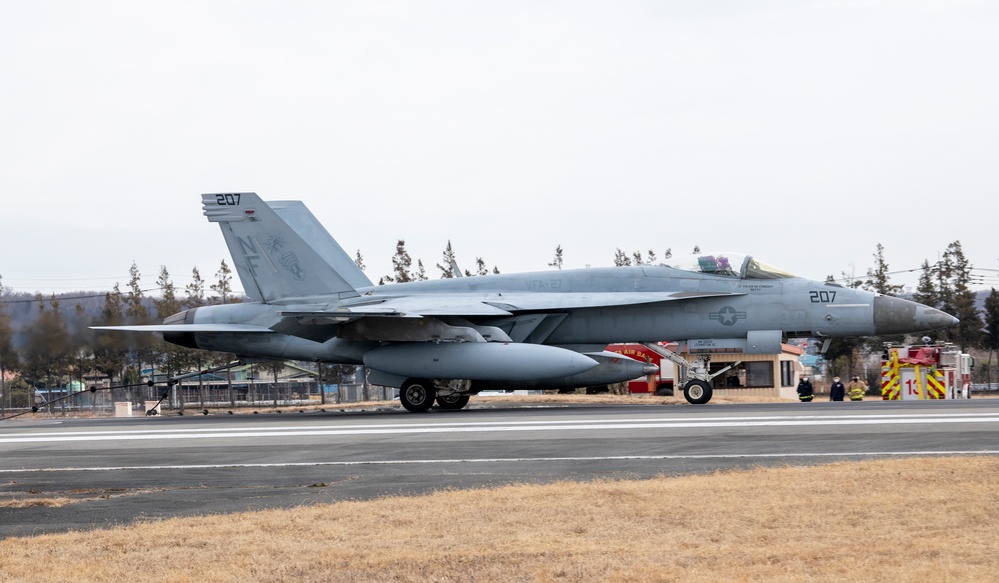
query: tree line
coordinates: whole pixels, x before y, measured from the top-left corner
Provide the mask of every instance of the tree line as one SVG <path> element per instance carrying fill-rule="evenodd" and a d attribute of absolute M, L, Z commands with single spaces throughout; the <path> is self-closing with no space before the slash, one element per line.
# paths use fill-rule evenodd
<path fill-rule="evenodd" d="M 124 291 L 118 283 L 103 295 L 103 303 L 97 311 L 84 309 L 84 303 L 95 296 L 77 296 L 75 307 L 69 312 L 54 293 L 47 299 L 39 293 L 29 300 L 5 290 L 0 277 L 0 374 L 15 372 L 21 373 L 5 387 L 3 406 L 28 406 L 32 404 L 31 388 L 64 387 L 75 381 L 84 387 L 86 377 L 96 372 L 108 379 L 112 385 L 141 383 L 143 365 L 153 366 L 169 374 L 202 367 L 208 361 L 225 359 L 225 355 L 207 356 L 202 352 L 170 345 L 148 335 L 102 334 L 89 329 L 92 325 L 137 325 L 155 323 L 182 310 L 211 304 L 238 301 L 232 290 L 232 271 L 223 259 L 213 283 L 206 283 L 196 267 L 192 272 L 192 282 L 179 294 L 166 267 L 161 268 L 156 284 L 157 296 L 147 297 L 141 285 L 141 275 L 135 263 L 129 268 L 130 279 Z M 34 312 L 18 326 L 14 325 L 8 308 L 13 305 L 30 305 Z M 123 391 L 114 398 L 133 398 L 131 391 Z"/>

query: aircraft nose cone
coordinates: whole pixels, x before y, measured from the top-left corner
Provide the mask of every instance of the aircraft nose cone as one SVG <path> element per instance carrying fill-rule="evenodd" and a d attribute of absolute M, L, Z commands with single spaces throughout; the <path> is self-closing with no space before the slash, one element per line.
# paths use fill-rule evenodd
<path fill-rule="evenodd" d="M 876 335 L 886 335 L 907 334 L 933 330 L 952 326 L 959 323 L 958 319 L 937 309 L 904 299 L 888 296 L 875 296 L 874 301 L 874 322 Z"/>

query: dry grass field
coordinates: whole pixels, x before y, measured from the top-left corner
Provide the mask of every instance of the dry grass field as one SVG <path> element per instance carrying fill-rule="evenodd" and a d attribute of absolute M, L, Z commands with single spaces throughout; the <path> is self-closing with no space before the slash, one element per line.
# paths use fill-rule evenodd
<path fill-rule="evenodd" d="M 512 486 L 486 490 L 446 491 L 429 495 L 144 523 L 118 529 L 0 540 L 0 582 L 77 582 L 156 581 L 187 583 L 269 581 L 542 581 L 698 582 L 733 581 L 999 581 L 999 457 L 894 459 L 804 467 L 771 468 L 649 480 Z"/>

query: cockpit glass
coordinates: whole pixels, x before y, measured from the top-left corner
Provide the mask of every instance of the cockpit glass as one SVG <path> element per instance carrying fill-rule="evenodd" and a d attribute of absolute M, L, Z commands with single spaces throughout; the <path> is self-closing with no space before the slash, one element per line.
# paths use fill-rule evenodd
<path fill-rule="evenodd" d="M 683 256 L 666 259 L 663 263 L 673 268 L 688 271 L 722 276 L 739 277 L 742 266 L 746 256 L 741 254 L 733 253 L 708 253 L 702 254 Z"/>
<path fill-rule="evenodd" d="M 770 265 L 751 256 L 747 263 L 745 277 L 749 279 L 771 279 L 790 278 L 795 277 L 795 275 Z"/>
<path fill-rule="evenodd" d="M 675 257 L 664 260 L 663 264 L 676 269 L 712 275 L 732 277 L 742 277 L 750 279 L 774 279 L 795 277 L 794 275 L 772 266 L 753 257 L 738 253 L 703 253 L 701 254 Z"/>

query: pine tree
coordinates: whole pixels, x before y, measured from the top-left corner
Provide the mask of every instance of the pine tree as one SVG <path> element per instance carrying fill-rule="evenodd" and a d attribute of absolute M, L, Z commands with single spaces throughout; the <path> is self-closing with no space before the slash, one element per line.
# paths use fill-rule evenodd
<path fill-rule="evenodd" d="M 225 304 L 230 303 L 233 293 L 231 286 L 232 277 L 231 270 L 224 259 L 221 262 L 219 270 L 216 272 L 217 282 L 210 285 L 210 289 L 216 294 L 213 297 L 213 303 Z"/>
<path fill-rule="evenodd" d="M 875 267 L 867 269 L 867 278 L 863 283 L 863 288 L 867 290 L 890 296 L 895 296 L 903 291 L 904 286 L 890 283 L 889 267 L 884 257 L 884 247 L 879 242 L 876 246 L 876 251 L 874 255 L 875 263 Z"/>
<path fill-rule="evenodd" d="M 993 353 L 999 350 L 999 294 L 993 287 L 990 294 L 986 298 L 984 306 L 985 316 L 985 346 L 989 352 L 988 364 L 986 370 L 988 377 L 987 381 L 991 387 L 992 357 Z"/>
<path fill-rule="evenodd" d="M 614 265 L 619 267 L 622 266 L 631 266 L 631 260 L 626 253 L 619 248 L 617 248 L 615 254 Z"/>
<path fill-rule="evenodd" d="M 186 298 L 183 304 L 189 308 L 195 308 L 204 305 L 205 295 L 205 288 L 204 281 L 201 277 L 198 268 L 194 267 L 192 270 L 192 282 L 185 287 Z"/>
<path fill-rule="evenodd" d="M 121 378 L 127 362 L 128 345 L 124 334 L 104 333 L 97 336 L 94 349 L 94 364 L 96 369 L 108 377 L 111 386 L 115 386 L 115 380 Z M 105 294 L 105 302 L 101 314 L 96 323 L 100 325 L 121 325 L 124 321 L 122 293 L 117 282 L 112 291 Z M 112 400 L 121 400 L 116 391 L 112 391 Z"/>
<path fill-rule="evenodd" d="M 160 289 L 161 295 L 160 299 L 155 298 L 152 300 L 157 312 L 157 317 L 161 320 L 169 316 L 181 311 L 182 303 L 176 295 L 176 289 L 165 266 L 161 266 L 160 274 L 157 280 L 157 285 Z"/>
<path fill-rule="evenodd" d="M 84 385 L 84 375 L 94 367 L 94 344 L 95 336 L 94 332 L 88 328 L 89 318 L 81 304 L 77 303 L 74 308 L 73 316 L 69 326 L 69 342 L 71 347 L 69 358 L 72 380 L 78 381 L 81 389 Z"/>
<path fill-rule="evenodd" d="M 965 256 L 960 241 L 955 241 L 949 245 L 945 254 L 950 270 L 950 284 L 953 312 L 949 312 L 959 319 L 959 323 L 956 328 L 947 331 L 951 340 L 960 346 L 964 350 L 981 345 L 983 341 L 983 324 L 976 303 L 976 294 L 970 288 L 972 266 Z"/>
<path fill-rule="evenodd" d="M 914 301 L 928 306 L 937 308 L 940 304 L 940 295 L 936 283 L 936 268 L 930 265 L 928 260 L 924 260 L 916 290 L 913 296 Z"/>
<path fill-rule="evenodd" d="M 67 370 L 71 347 L 69 342 L 67 326 L 60 313 L 58 300 L 53 293 L 47 304 L 40 293 L 35 298 L 38 304 L 39 312 L 37 319 L 23 331 L 25 339 L 25 371 L 35 387 L 41 384 L 51 389 L 60 384 L 61 378 Z"/>
<path fill-rule="evenodd" d="M 394 283 L 403 283 L 413 281 L 413 276 L 410 270 L 412 265 L 412 260 L 405 248 L 405 241 L 401 239 L 397 241 L 396 252 L 392 259 L 393 267 L 393 275 L 387 275 L 382 278 L 385 282 Z"/>
<path fill-rule="evenodd" d="M 165 266 L 161 266 L 157 284 L 162 294 L 160 299 L 153 299 L 153 303 L 157 311 L 157 317 L 162 320 L 181 311 L 184 304 L 176 295 L 176 289 Z M 169 373 L 178 372 L 182 367 L 193 363 L 192 350 L 180 347 L 174 344 L 154 345 L 156 354 L 151 356 L 151 360 L 162 361 L 162 367 Z"/>
<path fill-rule="evenodd" d="M 448 240 L 447 245 L 442 255 L 442 263 L 439 263 L 435 266 L 442 272 L 441 279 L 448 279 L 456 277 L 454 266 L 456 265 L 456 260 L 450 239 Z"/>
<path fill-rule="evenodd" d="M 556 269 L 561 271 L 563 264 L 563 250 L 561 245 L 557 245 L 555 250 L 555 254 L 552 262 L 548 263 L 548 266 Z"/>
<path fill-rule="evenodd" d="M 358 248 L 354 261 L 358 268 L 362 270 L 362 271 L 366 269 L 366 266 L 364 265 L 363 258 L 359 249 Z"/>
<path fill-rule="evenodd" d="M 13 346 L 13 331 L 10 316 L 7 312 L 5 301 L 7 296 L 0 275 L 0 394 L 3 398 L 0 402 L 0 411 L 6 406 L 13 406 L 12 391 L 6 386 L 5 377 L 7 371 L 19 370 L 19 357 Z"/>
<path fill-rule="evenodd" d="M 130 280 L 128 284 L 129 291 L 126 297 L 126 308 L 125 315 L 132 321 L 136 323 L 143 323 L 148 320 L 148 312 L 143 302 L 143 293 L 140 282 L 141 275 L 134 261 L 129 270 L 130 276 Z"/>

